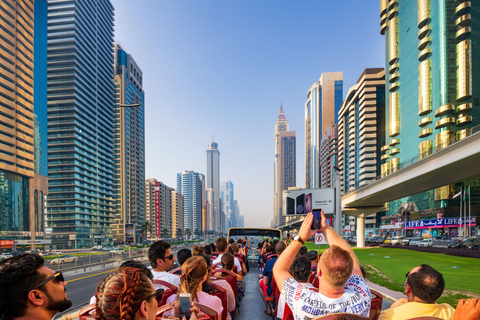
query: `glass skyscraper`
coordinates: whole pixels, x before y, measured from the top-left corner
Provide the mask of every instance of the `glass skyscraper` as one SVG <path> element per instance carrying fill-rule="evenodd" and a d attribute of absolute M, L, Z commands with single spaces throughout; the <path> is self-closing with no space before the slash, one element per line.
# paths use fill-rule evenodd
<path fill-rule="evenodd" d="M 48 2 L 48 157 L 49 190 L 46 233 L 51 236 L 52 244 L 60 248 L 79 246 L 90 246 L 97 239 L 112 238 L 111 226 L 114 217 L 115 167 L 114 140 L 114 123 L 115 113 L 113 71 L 114 60 L 113 49 L 113 7 L 109 0 L 84 1 L 52 0 Z"/>
<path fill-rule="evenodd" d="M 145 222 L 145 149 L 144 114 L 145 94 L 143 90 L 143 73 L 133 58 L 120 44 L 116 43 L 114 47 L 115 75 L 114 81 L 115 89 L 115 156 L 116 166 L 115 170 L 116 184 L 116 220 L 114 232 L 114 239 L 124 239 L 125 224 L 133 224 L 137 240 L 141 233 L 142 226 Z M 121 105 L 133 105 L 138 103 L 139 107 L 121 107 Z"/>
<path fill-rule="evenodd" d="M 448 0 L 419 0 L 415 1 L 399 0 L 392 1 L 382 0 L 380 4 L 380 33 L 385 36 L 386 84 L 386 143 L 382 147 L 381 175 L 387 175 L 397 170 L 410 161 L 421 159 L 471 134 L 467 129 L 480 124 L 480 65 L 474 62 L 480 59 L 480 52 L 474 48 L 479 41 L 480 17 L 480 3 L 476 1 Z M 417 217 L 434 220 L 439 212 L 445 216 L 458 216 L 458 199 L 451 200 L 454 194 L 464 185 L 474 185 L 471 191 L 472 197 L 479 192 L 477 179 L 472 179 L 394 201 L 389 203 L 387 215 L 404 216 L 404 211 L 415 212 Z M 434 233 L 444 231 L 435 228 Z"/>
<path fill-rule="evenodd" d="M 177 174 L 177 182 L 176 191 L 182 194 L 184 198 L 184 228 L 190 230 L 190 235 L 194 234 L 195 230 L 202 231 L 202 201 L 203 197 L 202 195 L 204 176 L 203 174 L 192 171 L 184 171 Z"/>

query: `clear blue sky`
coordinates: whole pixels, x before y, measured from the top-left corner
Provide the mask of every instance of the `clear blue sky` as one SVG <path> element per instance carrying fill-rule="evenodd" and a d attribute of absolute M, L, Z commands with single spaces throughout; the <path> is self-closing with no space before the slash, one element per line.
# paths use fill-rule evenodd
<path fill-rule="evenodd" d="M 214 134 L 220 150 L 221 181 L 230 180 L 235 184 L 235 196 L 238 201 L 247 226 L 268 226 L 273 214 L 274 125 L 282 102 L 291 130 L 297 131 L 297 186 L 304 188 L 304 106 L 308 89 L 325 72 L 344 71 L 344 96 L 366 67 L 384 67 L 384 39 L 379 32 L 379 2 L 375 0 L 347 0 L 343 1 L 305 0 L 112 0 L 115 10 L 115 37 L 136 60 L 143 72 L 143 83 L 146 96 L 146 178 L 155 178 L 175 188 L 177 173 L 186 169 L 206 174 L 206 149 Z"/>

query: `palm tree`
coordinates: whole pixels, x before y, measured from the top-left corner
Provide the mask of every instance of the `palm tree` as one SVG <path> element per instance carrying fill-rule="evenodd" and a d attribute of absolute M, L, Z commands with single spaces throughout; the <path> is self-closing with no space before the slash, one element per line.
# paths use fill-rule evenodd
<path fill-rule="evenodd" d="M 188 236 L 191 235 L 191 231 L 190 228 L 186 228 L 185 230 L 185 234 L 187 237 L 188 240 Z"/>
<path fill-rule="evenodd" d="M 149 232 L 152 237 L 152 226 L 150 222 L 149 221 L 145 221 L 143 225 L 141 227 L 140 233 L 145 235 L 144 238 L 147 239 L 148 235 Z"/>
<path fill-rule="evenodd" d="M 169 230 L 167 228 L 163 228 L 165 229 L 162 229 L 161 234 L 162 237 L 167 238 L 170 236 Z"/>
<path fill-rule="evenodd" d="M 183 229 L 181 228 L 177 228 L 177 238 L 179 239 L 183 237 Z"/>

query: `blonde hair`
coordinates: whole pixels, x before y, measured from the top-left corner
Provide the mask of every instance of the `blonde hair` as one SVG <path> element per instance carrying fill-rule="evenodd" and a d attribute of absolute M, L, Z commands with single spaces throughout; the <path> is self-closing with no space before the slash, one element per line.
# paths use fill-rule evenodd
<path fill-rule="evenodd" d="M 238 253 L 239 252 L 239 248 L 238 244 L 234 243 L 233 242 L 230 246 L 235 253 Z"/>
<path fill-rule="evenodd" d="M 199 246 L 195 245 L 193 249 L 192 255 L 195 256 L 199 255 L 199 254 L 203 253 L 203 248 Z"/>
<path fill-rule="evenodd" d="M 326 281 L 333 285 L 338 287 L 342 287 L 346 284 L 352 273 L 353 267 L 353 259 L 349 252 L 336 245 L 333 245 L 321 255 L 320 262 L 320 267 L 322 274 Z"/>
<path fill-rule="evenodd" d="M 186 260 L 182 266 L 182 277 L 179 290 L 179 293 L 190 293 L 192 297 L 192 301 L 196 299 L 199 286 L 201 286 L 203 282 L 203 278 L 207 275 L 207 264 L 202 256 L 193 256 Z"/>

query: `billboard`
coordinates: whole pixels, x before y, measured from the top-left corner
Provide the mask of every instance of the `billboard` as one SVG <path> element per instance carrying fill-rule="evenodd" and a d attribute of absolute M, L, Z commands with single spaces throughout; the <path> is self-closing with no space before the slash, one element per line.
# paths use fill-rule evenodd
<path fill-rule="evenodd" d="M 132 224 L 125 224 L 125 243 L 128 244 L 133 244 L 134 242 L 134 236 L 135 238 L 134 229 L 134 225 Z"/>
<path fill-rule="evenodd" d="M 160 198 L 160 182 L 155 182 L 155 233 L 156 237 L 159 237 L 160 235 L 160 202 L 159 204 Z"/>
<path fill-rule="evenodd" d="M 305 215 L 311 211 L 317 209 L 323 209 L 325 214 L 335 214 L 334 192 L 334 188 L 323 188 L 321 189 L 308 189 L 286 190 L 283 191 L 283 216 Z"/>

